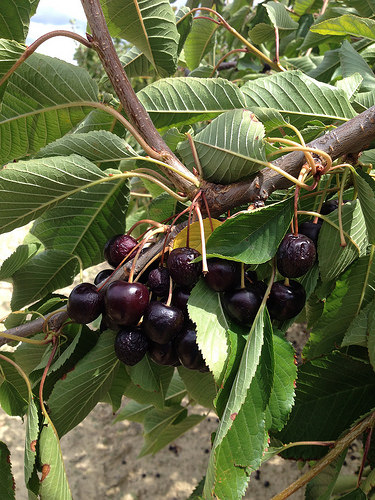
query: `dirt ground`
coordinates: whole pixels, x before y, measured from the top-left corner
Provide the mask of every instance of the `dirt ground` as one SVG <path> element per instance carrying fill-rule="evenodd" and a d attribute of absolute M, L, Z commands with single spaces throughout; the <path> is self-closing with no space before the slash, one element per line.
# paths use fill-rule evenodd
<path fill-rule="evenodd" d="M 75 500 L 93 500 L 100 499 L 123 500 L 182 500 L 187 498 L 205 473 L 209 457 L 210 435 L 216 429 L 217 421 L 214 414 L 210 414 L 201 424 L 154 456 L 137 459 L 142 446 L 142 428 L 141 424 L 124 421 L 112 424 L 114 418 L 109 405 L 99 404 L 83 422 L 62 439 L 61 444 L 70 486 Z M 260 470 L 253 474 L 245 498 L 249 500 L 269 500 L 302 474 L 298 464 L 276 457 L 263 465 Z M 10 449 L 16 485 L 16 500 L 27 500 L 27 494 L 23 481 L 24 424 L 20 418 L 10 417 L 0 409 L 0 441 L 4 441 Z M 15 230 L 11 236 L 0 236 L 0 244 L 1 260 L 5 259 L 22 240 L 24 230 Z M 9 308 L 11 285 L 0 281 L 0 316 L 4 315 Z M 290 334 L 290 341 L 299 348 L 306 337 L 304 329 L 299 326 L 293 328 Z M 303 500 L 304 494 L 300 491 L 289 497 L 293 500 Z M 351 468 L 358 466 L 358 456 L 352 453 Z"/>

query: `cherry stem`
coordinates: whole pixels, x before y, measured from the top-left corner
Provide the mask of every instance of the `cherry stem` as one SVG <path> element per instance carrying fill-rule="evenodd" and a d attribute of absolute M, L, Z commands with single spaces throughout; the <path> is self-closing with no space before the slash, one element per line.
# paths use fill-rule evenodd
<path fill-rule="evenodd" d="M 235 53 L 240 53 L 238 52 L 245 53 L 249 52 L 250 51 L 246 48 L 239 48 L 237 49 L 233 49 L 228 52 L 223 56 L 220 59 L 216 64 L 210 76 L 210 78 L 212 78 L 222 62 L 229 56 Z"/>
<path fill-rule="evenodd" d="M 190 245 L 190 229 L 192 213 L 193 210 L 199 197 L 201 196 L 201 192 L 200 190 L 194 198 L 189 208 L 188 223 L 187 228 L 186 245 L 189 249 Z"/>
<path fill-rule="evenodd" d="M 214 232 L 214 229 L 212 219 L 210 212 L 209 206 L 205 195 L 203 191 L 202 192 L 202 196 L 205 206 L 206 211 L 209 219 L 211 230 L 211 232 Z"/>
<path fill-rule="evenodd" d="M 298 136 L 301 140 L 301 144 L 291 140 L 283 138 L 276 138 L 271 137 L 266 139 L 268 143 L 281 143 L 296 147 L 295 151 L 301 151 L 304 153 L 306 160 L 310 167 L 312 174 L 315 175 L 316 173 L 316 167 L 315 162 L 310 152 L 312 149 L 306 147 L 304 140 L 301 134 L 299 132 Z M 281 151 L 280 150 L 273 152 L 267 156 L 269 157 Z M 286 148 L 282 149 L 282 151 Z M 332 166 L 332 160 L 331 163 Z"/>
<path fill-rule="evenodd" d="M 277 26 L 274 27 L 275 35 L 275 61 L 278 66 L 280 65 L 279 56 L 279 41 L 280 43 L 279 35 L 279 31 Z"/>
<path fill-rule="evenodd" d="M 43 346 L 51 342 L 51 339 L 48 338 L 44 340 L 29 339 L 17 336 L 18 335 L 9 335 L 4 332 L 1 332 L 1 337 L 11 340 L 26 343 L 36 345 Z"/>
<path fill-rule="evenodd" d="M 173 289 L 173 281 L 171 277 L 170 278 L 169 291 L 167 300 L 166 305 L 166 306 L 170 306 L 171 305 Z"/>
<path fill-rule="evenodd" d="M 244 289 L 245 287 L 245 265 L 242 261 L 241 263 L 241 280 L 240 285 L 241 289 Z"/>
<path fill-rule="evenodd" d="M 150 259 L 140 272 L 139 272 L 137 276 L 134 280 L 134 282 L 137 282 L 142 275 L 147 269 L 153 263 L 160 258 L 160 257 L 162 253 L 161 251 L 155 255 L 152 259 Z"/>
<path fill-rule="evenodd" d="M 300 191 L 300 187 L 298 186 L 296 186 L 294 198 L 294 226 L 292 230 L 295 237 L 296 236 L 298 235 L 298 213 L 297 215 L 298 207 L 298 203 Z"/>
<path fill-rule="evenodd" d="M 342 247 L 346 247 L 347 245 L 343 232 L 342 212 L 343 198 L 343 192 L 345 188 L 345 184 L 347 175 L 348 174 L 348 170 L 346 169 L 343 174 L 341 182 L 341 187 L 339 193 L 338 214 L 338 220 L 340 231 L 340 246 Z"/>
<path fill-rule="evenodd" d="M 130 235 L 137 226 L 144 223 L 149 224 L 156 227 L 163 227 L 163 224 L 152 220 L 150 219 L 144 219 L 137 221 L 127 232 L 127 233 L 125 234 Z"/>
<path fill-rule="evenodd" d="M 43 398 L 43 393 L 44 385 L 47 375 L 49 369 L 51 365 L 56 352 L 58 347 L 57 337 L 53 337 L 52 341 L 53 345 L 53 347 L 46 366 L 45 368 L 40 382 L 39 393 L 40 406 L 43 414 L 48 418 L 48 414 L 45 408 Z"/>
<path fill-rule="evenodd" d="M 157 178 L 162 182 L 169 187 L 174 188 L 173 183 L 172 183 L 164 176 L 160 173 L 150 168 L 145 167 L 142 167 L 135 169 L 136 172 L 145 173 Z"/>
<path fill-rule="evenodd" d="M 33 54 L 38 47 L 47 40 L 57 36 L 63 36 L 74 39 L 89 48 L 92 48 L 92 43 L 87 40 L 79 34 L 65 30 L 55 30 L 45 34 L 40 37 L 31 44 L 14 64 L 6 73 L 0 80 L 0 86 L 7 80 L 26 59 Z"/>
<path fill-rule="evenodd" d="M 129 283 L 132 283 L 136 265 L 136 263 L 143 248 L 146 243 L 156 234 L 163 232 L 165 232 L 165 227 L 163 226 L 162 228 L 158 228 L 153 230 L 150 230 L 149 234 L 145 236 L 145 238 L 139 243 L 139 247 L 135 256 L 133 260 L 128 280 Z"/>
<path fill-rule="evenodd" d="M 190 207 L 191 206 L 189 206 L 177 215 L 168 228 L 165 238 L 162 250 L 161 261 L 161 266 L 163 266 L 164 259 L 164 255 L 166 250 L 166 246 L 168 239 L 168 237 L 173 227 L 178 219 L 187 212 L 189 211 Z"/>
<path fill-rule="evenodd" d="M 204 225 L 202 215 L 199 206 L 196 204 L 194 208 L 196 212 L 198 218 L 200 229 L 201 242 L 202 250 L 202 272 L 205 276 L 208 272 L 208 269 L 206 253 L 206 247 L 205 238 Z"/>
<path fill-rule="evenodd" d="M 284 285 L 288 287 L 289 285 L 290 287 L 290 283 L 289 278 L 285 277 L 284 280 Z"/>
<path fill-rule="evenodd" d="M 373 431 L 373 427 L 370 427 L 366 440 L 361 464 L 358 476 L 357 485 L 357 487 L 359 487 L 363 473 L 364 468 L 366 460 L 367 460 L 368 453 L 370 449 L 372 435 Z"/>
<path fill-rule="evenodd" d="M 187 133 L 185 134 L 188 140 L 192 153 L 195 165 L 197 170 L 200 177 L 203 177 L 203 172 L 199 158 L 194 141 L 191 135 L 192 134 Z"/>

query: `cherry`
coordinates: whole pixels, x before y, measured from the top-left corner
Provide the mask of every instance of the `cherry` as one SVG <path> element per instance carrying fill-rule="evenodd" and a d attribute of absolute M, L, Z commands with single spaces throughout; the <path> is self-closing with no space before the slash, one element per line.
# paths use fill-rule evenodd
<path fill-rule="evenodd" d="M 94 284 L 97 285 L 98 285 L 103 281 L 107 279 L 114 271 L 113 269 L 104 269 L 97 274 L 94 280 Z"/>
<path fill-rule="evenodd" d="M 181 365 L 176 350 L 174 343 L 170 341 L 166 344 L 162 345 L 151 341 L 149 349 L 149 355 L 152 360 L 156 363 L 160 365 L 169 366 L 177 366 Z"/>
<path fill-rule="evenodd" d="M 295 235 L 290 233 L 285 236 L 280 245 L 277 252 L 277 268 L 282 275 L 289 278 L 296 278 L 303 275 L 314 265 L 316 258 L 316 248 L 313 241 L 305 235 L 299 234 Z"/>
<path fill-rule="evenodd" d="M 222 292 L 233 288 L 240 282 L 240 265 L 238 262 L 216 258 L 212 258 L 207 261 L 208 268 L 208 272 L 205 276 L 205 281 L 210 288 L 218 292 Z"/>
<path fill-rule="evenodd" d="M 306 298 L 306 292 L 302 285 L 298 281 L 291 280 L 287 286 L 283 281 L 275 282 L 272 286 L 267 302 L 267 307 L 271 318 L 281 321 L 285 321 L 294 317 L 301 312 L 305 304 Z"/>
<path fill-rule="evenodd" d="M 103 294 L 99 292 L 94 284 L 84 282 L 76 286 L 71 292 L 68 300 L 67 311 L 70 318 L 77 323 L 82 324 L 92 323 L 103 311 L 104 302 L 103 301 Z"/>
<path fill-rule="evenodd" d="M 120 330 L 115 339 L 114 347 L 117 358 L 125 364 L 129 366 L 133 366 L 143 359 L 148 349 L 149 345 L 147 338 L 142 333 L 140 329 L 136 327 L 128 327 Z"/>
<path fill-rule="evenodd" d="M 182 328 L 184 321 L 184 315 L 178 308 L 161 303 L 163 302 L 152 301 L 149 304 L 144 314 L 142 325 L 143 332 L 151 340 L 160 344 L 166 344 L 176 336 Z"/>
<path fill-rule="evenodd" d="M 106 291 L 105 298 L 106 312 L 111 320 L 120 325 L 134 325 L 138 323 L 147 307 L 149 299 L 149 292 L 146 286 L 140 283 L 130 283 L 123 281 L 113 281 L 108 287 Z"/>
<path fill-rule="evenodd" d="M 323 203 L 321 208 L 320 213 L 323 215 L 327 215 L 331 213 L 338 208 L 339 200 L 337 199 L 332 199 Z"/>
<path fill-rule="evenodd" d="M 178 356 L 180 361 L 183 366 L 189 369 L 203 371 L 207 371 L 209 370 L 204 360 L 201 352 L 196 341 L 196 330 L 192 326 L 188 326 L 179 334 L 175 340 L 175 344 Z"/>
<path fill-rule="evenodd" d="M 170 275 L 175 283 L 183 287 L 191 288 L 198 280 L 201 272 L 202 266 L 201 262 L 191 262 L 201 254 L 198 251 L 192 248 L 184 247 L 173 249 L 169 254 L 167 264 Z"/>
<path fill-rule="evenodd" d="M 148 285 L 151 291 L 157 296 L 162 297 L 168 295 L 170 282 L 170 277 L 168 269 L 163 267 L 159 267 L 149 272 L 148 278 Z"/>
<path fill-rule="evenodd" d="M 175 288 L 172 295 L 172 304 L 184 313 L 185 317 L 188 317 L 188 312 L 187 305 L 190 294 L 190 291 L 182 288 Z"/>
<path fill-rule="evenodd" d="M 262 300 L 260 293 L 256 286 L 252 285 L 249 285 L 245 288 L 224 293 L 223 298 L 223 302 L 225 309 L 230 317 L 239 323 L 245 325 L 250 326 L 254 320 Z"/>
<path fill-rule="evenodd" d="M 298 229 L 299 233 L 304 235 L 311 239 L 314 243 L 316 248 L 317 247 L 317 243 L 320 229 L 321 229 L 321 224 L 315 223 L 311 221 L 307 221 L 300 224 L 299 223 Z"/>
<path fill-rule="evenodd" d="M 104 257 L 111 266 L 117 267 L 122 261 L 137 244 L 137 242 L 132 236 L 124 234 L 120 234 L 113 237 L 106 242 L 104 249 Z M 129 254 L 128 260 L 134 257 L 135 253 Z"/>
<path fill-rule="evenodd" d="M 116 332 L 121 329 L 121 327 L 111 320 L 107 315 L 103 313 L 99 329 L 100 332 L 104 332 L 105 330 L 109 329 Z"/>

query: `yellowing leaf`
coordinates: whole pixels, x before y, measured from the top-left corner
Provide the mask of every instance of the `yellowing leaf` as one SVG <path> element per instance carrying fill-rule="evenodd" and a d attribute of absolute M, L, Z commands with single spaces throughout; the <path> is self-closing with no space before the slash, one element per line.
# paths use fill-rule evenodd
<path fill-rule="evenodd" d="M 191 224 L 190 224 L 189 247 L 190 247 L 195 249 L 201 253 L 202 251 L 201 238 L 199 222 L 197 221 Z M 173 245 L 173 249 L 187 246 L 187 227 L 180 232 L 174 240 Z M 203 222 L 205 238 L 206 244 L 208 239 L 211 235 L 212 231 L 209 219 L 204 219 Z M 214 230 L 222 224 L 222 222 L 216 219 L 211 219 Z"/>

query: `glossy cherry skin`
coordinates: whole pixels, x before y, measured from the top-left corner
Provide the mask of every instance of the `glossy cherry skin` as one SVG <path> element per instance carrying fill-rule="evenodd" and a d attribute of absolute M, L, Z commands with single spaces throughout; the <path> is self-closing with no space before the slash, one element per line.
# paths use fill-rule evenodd
<path fill-rule="evenodd" d="M 321 224 L 315 223 L 311 221 L 307 221 L 302 223 L 298 225 L 298 231 L 299 233 L 304 235 L 311 239 L 314 243 L 317 249 L 317 245 L 319 233 L 321 228 Z"/>
<path fill-rule="evenodd" d="M 108 287 L 105 294 L 105 299 L 106 313 L 113 322 L 119 325 L 137 325 L 148 305 L 149 297 L 149 292 L 146 286 L 140 283 L 130 283 L 123 281 L 113 281 Z"/>
<path fill-rule="evenodd" d="M 243 325 L 250 326 L 254 320 L 260 306 L 262 299 L 258 289 L 253 285 L 249 285 L 245 288 L 227 292 L 223 296 L 222 298 L 225 310 L 232 319 Z"/>
<path fill-rule="evenodd" d="M 104 248 L 104 257 L 111 266 L 116 267 L 120 264 L 128 254 L 127 260 L 135 256 L 135 251 L 128 255 L 137 244 L 137 242 L 132 236 L 124 234 L 125 235 L 117 235 L 108 240 Z"/>
<path fill-rule="evenodd" d="M 113 269 L 104 269 L 97 274 L 94 280 L 94 284 L 97 285 L 98 285 L 103 281 L 107 279 L 114 271 Z"/>
<path fill-rule="evenodd" d="M 204 278 L 208 286 L 215 291 L 222 292 L 232 289 L 240 282 L 240 265 L 238 262 L 217 258 L 212 258 L 207 261 L 208 271 Z"/>
<path fill-rule="evenodd" d="M 160 297 L 167 296 L 169 291 L 170 281 L 170 275 L 168 269 L 163 267 L 159 267 L 149 272 L 148 278 L 148 285 L 151 291 L 156 295 Z"/>
<path fill-rule="evenodd" d="M 193 327 L 189 326 L 180 333 L 175 340 L 175 344 L 179 360 L 184 367 L 192 370 L 207 371 L 209 370 L 204 360 L 201 352 L 198 347 L 196 340 L 196 331 Z"/>
<path fill-rule="evenodd" d="M 271 319 L 275 319 L 280 321 L 284 321 L 293 318 L 302 311 L 306 301 L 306 293 L 304 287 L 298 282 L 290 279 L 289 286 L 285 285 L 283 281 L 275 282 L 272 286 L 267 302 L 267 306 Z"/>
<path fill-rule="evenodd" d="M 102 293 L 98 291 L 95 285 L 90 283 L 81 283 L 74 288 L 70 294 L 67 307 L 67 312 L 70 318 L 77 323 L 82 324 L 92 323 L 103 311 L 104 306 L 103 295 Z"/>
<path fill-rule="evenodd" d="M 175 283 L 183 287 L 190 288 L 194 286 L 198 280 L 201 273 L 202 267 L 201 262 L 191 262 L 201 254 L 198 251 L 194 249 L 186 247 L 180 247 L 182 248 L 177 248 L 171 251 L 168 257 L 167 265 L 170 275 Z"/>
<path fill-rule="evenodd" d="M 295 235 L 290 233 L 285 236 L 280 245 L 277 252 L 277 267 L 279 272 L 284 276 L 290 278 L 296 278 L 304 275 L 314 265 L 316 258 L 316 248 L 314 242 L 306 236 L 301 234 Z"/>
<path fill-rule="evenodd" d="M 172 340 L 181 330 L 184 322 L 184 316 L 183 312 L 173 306 L 168 306 L 162 302 L 152 301 L 149 304 L 144 314 L 142 325 L 143 332 L 151 340 L 160 344 L 165 344 Z"/>
<path fill-rule="evenodd" d="M 118 333 L 115 339 L 114 347 L 117 358 L 125 364 L 129 366 L 133 366 L 143 359 L 149 347 L 149 343 L 146 337 L 142 333 L 140 329 L 136 327 L 127 327 L 121 329 Z"/>
<path fill-rule="evenodd" d="M 156 363 L 160 365 L 167 366 L 177 366 L 182 365 L 178 358 L 177 352 L 174 344 L 172 341 L 162 345 L 154 342 L 150 341 L 149 351 L 149 355 L 152 360 Z"/>
<path fill-rule="evenodd" d="M 188 317 L 188 310 L 187 306 L 188 300 L 190 296 L 190 291 L 183 288 L 175 288 L 172 295 L 172 305 L 173 305 L 183 312 L 183 313 L 187 319 Z"/>
<path fill-rule="evenodd" d="M 338 203 L 339 203 L 338 199 L 332 199 L 323 203 L 321 208 L 320 213 L 323 215 L 327 215 L 331 213 L 338 208 Z"/>

